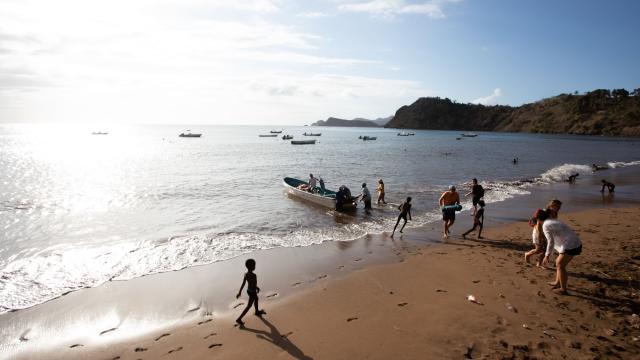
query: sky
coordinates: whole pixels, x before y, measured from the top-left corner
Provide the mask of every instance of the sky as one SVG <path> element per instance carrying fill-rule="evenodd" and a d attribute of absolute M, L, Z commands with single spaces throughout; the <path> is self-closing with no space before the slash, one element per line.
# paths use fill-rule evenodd
<path fill-rule="evenodd" d="M 0 123 L 45 122 L 69 122 L 119 124 L 204 124 L 305 125 L 331 116 L 350 119 L 356 117 L 375 118 L 393 115 L 399 107 L 413 103 L 418 97 L 439 96 L 466 103 L 519 105 L 562 93 L 603 88 L 640 88 L 640 43 L 637 30 L 640 1 L 551 0 L 195 0 L 0 0 Z"/>

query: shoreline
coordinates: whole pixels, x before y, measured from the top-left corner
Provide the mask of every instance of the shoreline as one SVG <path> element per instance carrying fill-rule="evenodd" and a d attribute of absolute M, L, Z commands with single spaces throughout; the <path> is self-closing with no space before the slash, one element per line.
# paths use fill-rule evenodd
<path fill-rule="evenodd" d="M 142 334 L 149 334 L 169 328 L 177 328 L 203 317 L 226 318 L 240 311 L 233 308 L 241 302 L 231 300 L 240 283 L 244 270 L 243 261 L 250 256 L 258 261 L 257 271 L 262 290 L 260 303 L 270 307 L 287 302 L 322 284 L 331 284 L 362 271 L 398 262 L 433 248 L 425 245 L 441 244 L 440 221 L 420 228 L 407 228 L 403 236 L 391 241 L 386 234 L 370 235 L 351 242 L 331 242 L 300 248 L 282 248 L 260 251 L 225 261 L 187 268 L 179 271 L 149 275 L 131 280 L 106 283 L 98 287 L 77 291 L 33 307 L 0 316 L 3 353 L 28 356 L 30 352 L 56 348 L 68 343 L 99 346 L 126 343 Z M 593 189 L 569 188 L 567 184 L 560 183 L 531 189 L 532 194 L 490 204 L 485 231 L 516 221 L 526 220 L 534 208 L 543 206 L 549 198 L 561 193 L 566 211 L 615 206 L 633 206 L 638 204 L 622 185 L 623 195 L 609 201 L 599 201 L 593 194 Z M 454 230 L 454 235 L 464 231 L 471 222 L 467 212 L 460 212 Z M 50 339 L 51 327 L 63 330 L 60 338 Z M 97 334 L 116 327 L 109 339 Z M 73 328 L 70 323 L 82 324 L 82 331 Z M 635 186 L 630 194 L 638 194 Z"/>

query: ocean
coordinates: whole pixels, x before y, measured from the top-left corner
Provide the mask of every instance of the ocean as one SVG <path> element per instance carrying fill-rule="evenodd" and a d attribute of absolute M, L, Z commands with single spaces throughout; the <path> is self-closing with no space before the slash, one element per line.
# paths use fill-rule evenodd
<path fill-rule="evenodd" d="M 563 182 L 571 173 L 579 173 L 578 182 L 591 183 L 598 191 L 600 178 L 614 179 L 617 170 L 640 165 L 640 139 L 480 132 L 477 137 L 458 139 L 460 131 L 413 131 L 415 136 L 400 137 L 394 129 L 236 126 L 188 126 L 191 131 L 203 134 L 201 138 L 178 138 L 185 126 L 97 126 L 54 124 L 0 124 L 0 313 L 32 306 L 77 289 L 97 286 L 109 280 L 124 280 L 228 259 L 260 249 L 305 246 L 330 241 L 349 241 L 365 235 L 392 230 L 397 213 L 395 206 L 408 196 L 413 197 L 413 221 L 407 226 L 418 227 L 440 218 L 436 199 L 450 185 L 456 185 L 463 196 L 468 191 L 471 179 L 475 176 L 486 189 L 485 202 L 492 203 L 527 194 L 537 185 Z M 285 176 L 307 179 L 310 173 L 323 178 L 329 190 L 346 184 L 356 195 L 364 181 L 374 196 L 374 210 L 366 214 L 361 207 L 355 213 L 343 214 L 287 196 L 282 181 Z M 271 130 L 282 130 L 300 140 L 304 131 L 322 132 L 315 145 L 294 146 L 280 138 L 259 138 Z M 384 179 L 389 206 L 375 206 L 376 179 Z M 591 163 L 609 166 L 609 170 L 591 173 Z M 377 136 L 375 141 L 358 140 L 361 135 Z M 463 197 L 465 207 L 470 208 L 470 197 Z M 109 135 L 91 135 L 95 131 L 108 131 Z"/>

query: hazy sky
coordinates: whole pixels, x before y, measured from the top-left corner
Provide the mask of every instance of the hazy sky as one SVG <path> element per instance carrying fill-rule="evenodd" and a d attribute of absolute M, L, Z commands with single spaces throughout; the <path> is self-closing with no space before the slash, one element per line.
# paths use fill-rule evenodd
<path fill-rule="evenodd" d="M 640 1 L 619 1 L 405 0 L 0 0 L 0 122 L 55 121 L 125 123 L 223 124 L 305 124 L 329 117 L 385 117 L 422 96 L 441 96 L 464 102 L 517 105 L 560 93 L 605 88 L 640 88 L 640 43 L 638 33 Z"/>

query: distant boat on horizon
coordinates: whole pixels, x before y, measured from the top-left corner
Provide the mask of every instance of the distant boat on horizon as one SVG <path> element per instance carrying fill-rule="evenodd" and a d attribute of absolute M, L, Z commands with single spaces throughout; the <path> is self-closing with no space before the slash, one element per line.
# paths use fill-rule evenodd
<path fill-rule="evenodd" d="M 283 135 L 282 138 L 284 140 L 289 140 L 293 139 L 293 136 L 291 135 Z"/>
<path fill-rule="evenodd" d="M 293 140 L 291 142 L 292 145 L 302 145 L 315 144 L 316 142 L 316 140 L 301 140 L 297 141 Z"/>
<path fill-rule="evenodd" d="M 466 137 L 474 137 L 478 136 L 478 134 L 472 133 L 462 133 L 461 136 Z"/>
<path fill-rule="evenodd" d="M 311 133 L 313 132 L 309 133 L 306 132 L 302 134 L 305 136 L 321 136 L 321 133 Z"/>
<path fill-rule="evenodd" d="M 396 135 L 398 136 L 413 136 L 416 134 L 412 133 L 405 132 L 401 132 Z"/>
<path fill-rule="evenodd" d="M 260 134 L 257 136 L 262 137 L 276 137 L 279 135 L 275 134 Z"/>
<path fill-rule="evenodd" d="M 202 134 L 200 133 L 191 133 L 191 131 L 190 130 L 186 130 L 186 131 L 180 134 L 179 137 L 192 138 L 197 138 L 201 137 Z"/>
<path fill-rule="evenodd" d="M 110 133 L 106 132 L 92 132 L 92 135 L 107 135 Z"/>
<path fill-rule="evenodd" d="M 364 141 L 376 140 L 377 138 L 378 137 L 366 136 L 359 136 L 359 140 L 360 139 Z"/>
<path fill-rule="evenodd" d="M 278 134 L 282 133 L 282 130 L 279 131 L 275 130 L 271 130 L 270 133 L 274 134 Z"/>

